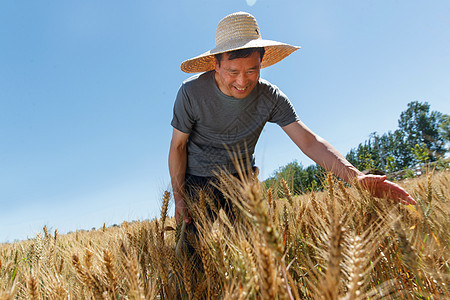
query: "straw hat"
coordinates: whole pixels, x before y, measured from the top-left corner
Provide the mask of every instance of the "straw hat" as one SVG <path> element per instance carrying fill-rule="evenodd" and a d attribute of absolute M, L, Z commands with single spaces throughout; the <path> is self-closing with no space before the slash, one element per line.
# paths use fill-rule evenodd
<path fill-rule="evenodd" d="M 248 13 L 244 12 L 237 12 L 224 17 L 219 23 L 216 31 L 215 48 L 196 57 L 184 61 L 181 65 L 181 70 L 188 73 L 193 73 L 209 71 L 215 68 L 215 56 L 213 55 L 240 49 L 258 47 L 265 47 L 265 53 L 260 67 L 263 68 L 270 66 L 280 61 L 301 47 L 270 40 L 263 40 L 257 23 L 255 17 Z"/>

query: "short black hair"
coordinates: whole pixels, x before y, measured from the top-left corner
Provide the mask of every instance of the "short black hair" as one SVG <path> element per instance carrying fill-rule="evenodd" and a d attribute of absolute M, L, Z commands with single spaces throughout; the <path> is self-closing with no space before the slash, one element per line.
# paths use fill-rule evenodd
<path fill-rule="evenodd" d="M 254 53 L 254 52 L 258 52 L 260 55 L 261 62 L 262 61 L 265 51 L 264 47 L 256 47 L 252 48 L 247 48 L 235 50 L 225 53 L 228 53 L 228 60 L 231 60 L 239 58 L 244 58 L 248 57 Z M 221 63 L 223 57 L 223 53 L 219 53 L 221 54 L 215 54 L 215 58 L 216 58 L 220 67 L 220 61 Z"/>

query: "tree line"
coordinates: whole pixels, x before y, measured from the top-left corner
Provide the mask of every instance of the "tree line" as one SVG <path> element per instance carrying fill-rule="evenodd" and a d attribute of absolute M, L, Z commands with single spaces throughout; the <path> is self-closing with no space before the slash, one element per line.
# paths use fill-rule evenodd
<path fill-rule="evenodd" d="M 407 104 L 407 109 L 400 114 L 397 129 L 383 134 L 371 133 L 368 139 L 354 148 L 346 155 L 346 159 L 357 168 L 366 172 L 371 172 L 389 174 L 413 168 L 426 163 L 439 162 L 443 165 L 449 165 L 444 159 L 449 150 L 448 146 L 450 141 L 450 116 L 437 111 L 431 111 L 430 106 L 427 102 L 414 101 Z M 324 169 L 317 165 L 311 165 L 305 168 L 296 160 L 275 171 L 272 176 L 264 181 L 266 187 L 278 190 L 277 186 L 281 179 L 285 180 L 289 188 L 296 193 L 303 193 L 322 188 Z"/>

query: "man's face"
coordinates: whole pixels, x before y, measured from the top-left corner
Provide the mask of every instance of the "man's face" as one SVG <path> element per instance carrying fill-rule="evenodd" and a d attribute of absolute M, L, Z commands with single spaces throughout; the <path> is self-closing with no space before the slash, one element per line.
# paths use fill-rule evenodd
<path fill-rule="evenodd" d="M 220 63 L 220 67 L 217 59 L 215 66 L 215 79 L 218 87 L 225 95 L 240 99 L 242 99 L 249 95 L 256 85 L 259 79 L 261 62 L 260 59 L 260 54 L 257 52 L 253 52 L 249 57 L 243 58 L 238 58 L 231 60 L 228 59 L 228 53 L 223 53 L 222 60 Z"/>

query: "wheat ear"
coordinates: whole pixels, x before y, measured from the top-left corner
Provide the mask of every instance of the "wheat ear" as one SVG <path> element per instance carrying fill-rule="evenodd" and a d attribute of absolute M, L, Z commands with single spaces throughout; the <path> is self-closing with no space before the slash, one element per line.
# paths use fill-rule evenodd
<path fill-rule="evenodd" d="M 291 193 L 287 184 L 285 180 L 283 179 L 281 179 L 281 183 L 283 188 L 284 194 L 287 199 L 292 208 L 293 204 L 293 201 Z"/>
<path fill-rule="evenodd" d="M 161 234 L 164 235 L 164 231 L 165 221 L 167 216 L 167 212 L 170 199 L 170 192 L 166 191 L 165 190 L 163 198 L 163 202 L 161 210 L 161 228 L 162 230 Z"/>
<path fill-rule="evenodd" d="M 192 273 L 192 265 L 190 261 L 188 259 L 186 255 L 184 257 L 182 274 L 183 276 L 182 277 L 184 285 L 184 288 L 187 294 L 189 299 L 193 298 L 192 297 L 192 283 L 191 279 Z"/>
<path fill-rule="evenodd" d="M 36 300 L 40 299 L 38 288 L 38 282 L 34 275 L 35 274 L 31 274 L 28 280 L 28 294 L 31 300 Z"/>
<path fill-rule="evenodd" d="M 343 248 L 342 246 L 343 242 L 344 232 L 342 225 L 343 224 L 333 217 L 330 228 L 329 245 L 328 253 L 327 266 L 326 272 L 321 285 L 321 292 L 324 299 L 328 299 L 333 300 L 338 299 L 338 297 L 341 269 L 340 264 L 342 260 L 342 252 Z"/>
<path fill-rule="evenodd" d="M 356 236 L 349 238 L 348 245 L 349 243 L 348 252 L 348 261 L 349 259 L 347 270 L 349 278 L 347 286 L 347 294 L 344 300 L 356 300 L 361 298 L 362 294 L 362 289 L 364 281 L 363 278 L 364 273 L 365 265 L 368 259 L 365 259 L 365 255 L 368 255 L 364 251 L 364 246 L 362 240 L 360 236 Z"/>
<path fill-rule="evenodd" d="M 108 282 L 109 291 L 113 294 L 115 294 L 117 287 L 117 278 L 115 270 L 113 263 L 113 256 L 111 252 L 109 250 L 105 249 L 103 252 L 103 256 L 104 264 L 106 271 L 106 275 Z"/>

